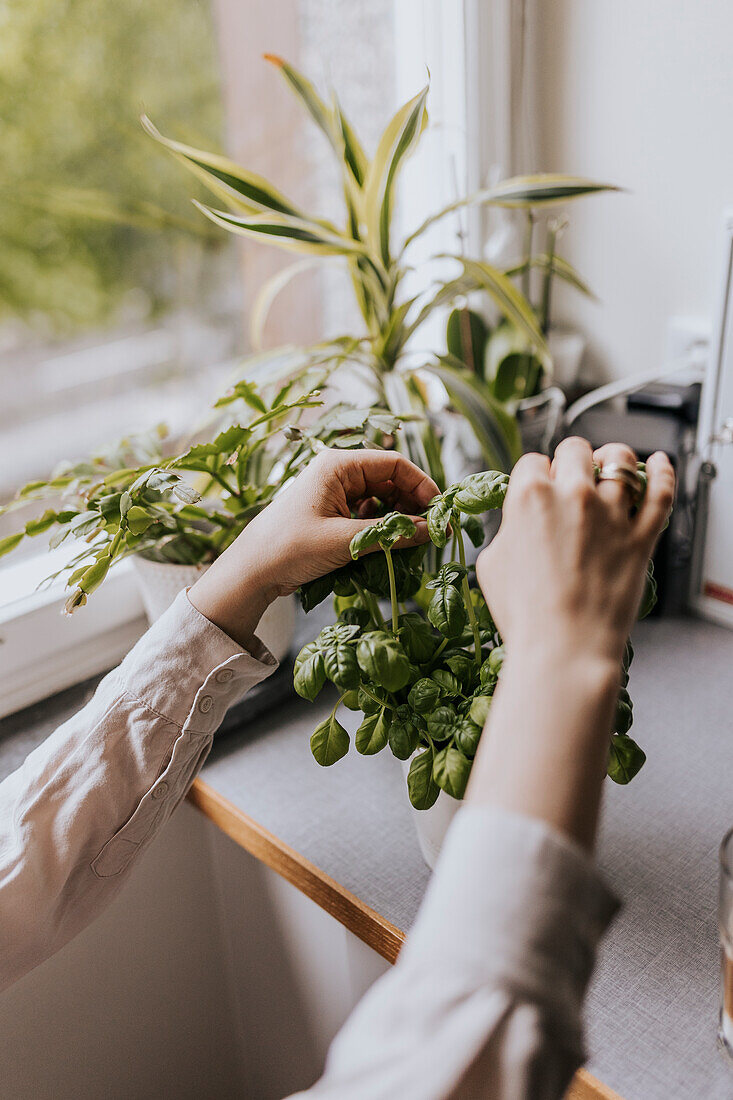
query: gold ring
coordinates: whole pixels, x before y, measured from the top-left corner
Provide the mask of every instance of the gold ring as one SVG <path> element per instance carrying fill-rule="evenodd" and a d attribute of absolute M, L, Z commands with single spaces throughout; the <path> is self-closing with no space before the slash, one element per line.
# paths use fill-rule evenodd
<path fill-rule="evenodd" d="M 631 491 L 633 504 L 638 504 L 643 494 L 643 482 L 637 470 L 619 463 L 609 463 L 598 470 L 596 474 L 596 481 L 616 481 L 622 484 Z"/>

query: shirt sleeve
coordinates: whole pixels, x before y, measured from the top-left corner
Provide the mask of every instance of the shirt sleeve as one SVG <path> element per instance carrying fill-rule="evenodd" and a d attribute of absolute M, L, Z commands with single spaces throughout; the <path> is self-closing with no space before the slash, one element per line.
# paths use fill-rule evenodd
<path fill-rule="evenodd" d="M 393 970 L 374 985 L 331 1045 L 323 1078 L 303 1096 L 304 1100 L 459 1100 L 560 1100 L 584 1056 L 582 1006 L 598 943 L 619 904 L 601 880 L 591 860 L 580 849 L 540 821 L 488 807 L 466 806 L 457 813 L 417 921 Z"/>
<path fill-rule="evenodd" d="M 53 953 L 93 920 L 118 892 L 133 865 L 185 795 L 209 752 L 213 737 L 228 707 L 277 668 L 277 661 L 259 641 L 247 653 L 195 609 L 182 591 L 165 614 L 151 627 L 117 668 L 101 681 L 91 701 L 32 752 L 23 765 L 0 785 L 0 991 Z"/>

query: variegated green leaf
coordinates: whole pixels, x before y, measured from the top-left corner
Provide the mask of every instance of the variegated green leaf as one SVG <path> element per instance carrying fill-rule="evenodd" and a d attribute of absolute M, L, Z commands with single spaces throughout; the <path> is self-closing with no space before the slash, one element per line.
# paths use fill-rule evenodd
<path fill-rule="evenodd" d="M 566 282 L 585 295 L 593 299 L 596 297 L 593 292 L 570 263 L 559 255 L 553 255 L 552 260 L 552 268 L 554 275 Z M 530 266 L 546 272 L 551 258 L 545 254 L 540 254 L 532 257 L 530 261 Z M 527 263 L 525 262 L 504 271 L 507 276 L 512 277 L 523 274 L 527 267 Z"/>
<path fill-rule="evenodd" d="M 479 379 L 460 364 L 445 355 L 437 365 L 426 368 L 436 375 L 444 385 L 455 408 L 466 417 L 481 447 L 487 466 L 508 472 L 522 453 L 521 441 L 516 420 L 510 416 Z"/>
<path fill-rule="evenodd" d="M 364 185 L 367 231 L 372 248 L 380 255 L 384 264 L 389 266 L 390 258 L 389 234 L 394 187 L 399 170 L 407 157 L 414 151 L 427 121 L 427 115 L 425 106 L 429 85 L 399 109 L 382 134 L 375 156 L 369 167 Z"/>
<path fill-rule="evenodd" d="M 488 263 L 459 258 L 466 274 L 475 279 L 477 286 L 486 291 L 496 303 L 503 316 L 513 323 L 518 330 L 524 333 L 533 349 L 546 367 L 551 367 L 551 358 L 548 347 L 542 334 L 534 311 L 525 297 L 505 274 Z"/>
<path fill-rule="evenodd" d="M 511 178 L 493 187 L 481 190 L 447 205 L 424 221 L 405 241 L 405 248 L 431 226 L 449 214 L 464 207 L 474 205 L 494 205 L 518 208 L 556 204 L 599 192 L 621 190 L 617 186 L 562 174 L 539 174 Z"/>
<path fill-rule="evenodd" d="M 259 239 L 292 251 L 324 255 L 335 255 L 366 252 L 363 245 L 321 225 L 283 214 L 272 213 L 247 216 L 213 209 L 195 200 L 194 205 L 207 217 L 216 224 L 231 232 Z"/>
<path fill-rule="evenodd" d="M 168 138 L 161 134 L 147 116 L 143 114 L 141 122 L 146 132 L 175 155 L 179 159 L 218 196 L 222 196 L 244 212 L 258 212 L 269 210 L 300 217 L 304 216 L 297 207 L 264 178 L 248 171 L 226 157 L 202 151 Z"/>

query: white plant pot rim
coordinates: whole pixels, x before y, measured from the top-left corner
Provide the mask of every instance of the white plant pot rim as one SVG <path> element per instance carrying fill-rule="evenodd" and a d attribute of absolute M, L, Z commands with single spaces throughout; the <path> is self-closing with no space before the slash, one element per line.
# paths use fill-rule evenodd
<path fill-rule="evenodd" d="M 191 586 L 208 569 L 209 565 L 186 565 L 174 563 L 159 562 L 141 555 L 132 555 L 132 564 L 137 577 L 144 606 L 150 623 L 156 621 L 167 609 L 181 591 Z M 276 599 L 265 611 L 257 628 L 257 635 L 278 661 L 282 661 L 290 651 L 295 633 L 296 611 L 295 597 L 292 595 Z"/>

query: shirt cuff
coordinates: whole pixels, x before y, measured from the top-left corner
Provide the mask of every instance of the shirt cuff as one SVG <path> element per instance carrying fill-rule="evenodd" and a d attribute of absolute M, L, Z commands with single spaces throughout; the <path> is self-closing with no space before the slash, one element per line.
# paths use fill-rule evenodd
<path fill-rule="evenodd" d="M 492 807 L 468 805 L 461 808 L 450 828 L 418 922 L 403 951 L 408 958 L 435 953 L 435 943 L 445 944 L 445 964 L 461 969 L 476 986 L 486 983 L 511 989 L 516 996 L 541 1004 L 572 1026 L 578 1022 L 583 998 L 593 967 L 597 945 L 620 904 L 604 883 L 592 860 L 576 845 L 542 821 Z M 450 927 L 450 938 L 440 933 Z"/>
<path fill-rule="evenodd" d="M 126 657 L 117 670 L 118 681 L 124 690 L 173 723 L 192 732 L 213 734 L 223 719 L 227 709 L 251 688 L 274 672 L 278 663 L 267 647 L 256 637 L 251 652 L 244 650 L 191 604 L 186 591 L 181 591 L 164 615 L 155 621 Z"/>

